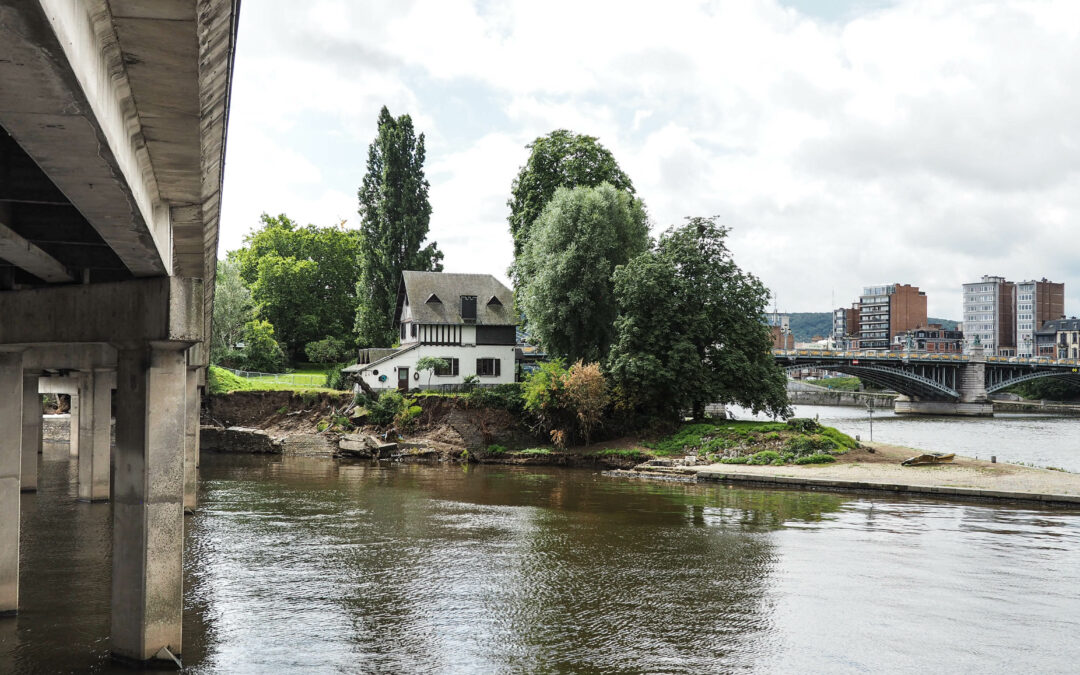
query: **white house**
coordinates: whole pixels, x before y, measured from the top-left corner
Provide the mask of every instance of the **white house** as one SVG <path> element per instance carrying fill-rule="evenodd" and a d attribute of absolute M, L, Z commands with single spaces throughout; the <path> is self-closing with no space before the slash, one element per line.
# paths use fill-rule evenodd
<path fill-rule="evenodd" d="M 345 368 L 375 390 L 429 388 L 463 384 L 466 376 L 477 375 L 480 385 L 512 383 L 515 379 L 516 320 L 513 309 L 513 293 L 491 275 L 404 271 L 399 286 L 394 321 L 399 334 L 400 348 L 362 350 L 359 364 Z M 446 359 L 448 368 L 419 372 L 415 366 L 424 356 Z"/>

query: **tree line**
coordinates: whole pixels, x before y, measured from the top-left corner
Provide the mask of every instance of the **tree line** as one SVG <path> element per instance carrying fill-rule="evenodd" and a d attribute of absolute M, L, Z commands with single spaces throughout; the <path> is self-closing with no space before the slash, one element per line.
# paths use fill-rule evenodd
<path fill-rule="evenodd" d="M 770 294 L 759 279 L 739 268 L 726 245 L 728 230 L 711 217 L 690 217 L 652 237 L 647 207 L 611 152 L 593 137 L 558 129 L 526 146 L 530 154 L 511 184 L 508 221 L 515 256 L 508 273 L 513 282 L 516 308 L 527 334 L 555 360 L 577 366 L 547 373 L 553 393 L 569 382 L 601 377 L 604 386 L 580 386 L 575 390 L 602 392 L 607 406 L 624 414 L 671 419 L 688 410 L 701 415 L 707 402 L 731 403 L 776 414 L 788 412 L 784 374 L 771 360 L 769 331 L 762 321 Z M 262 216 L 259 226 L 219 266 L 213 345 L 214 361 L 268 371 L 301 360 L 325 363 L 349 358 L 354 347 L 383 347 L 395 344 L 393 318 L 399 279 L 403 270 L 442 271 L 443 255 L 435 242 L 426 243 L 431 213 L 424 167 L 425 141 L 407 114 L 395 118 L 383 107 L 358 193 L 360 228 L 300 226 L 284 215 Z"/>

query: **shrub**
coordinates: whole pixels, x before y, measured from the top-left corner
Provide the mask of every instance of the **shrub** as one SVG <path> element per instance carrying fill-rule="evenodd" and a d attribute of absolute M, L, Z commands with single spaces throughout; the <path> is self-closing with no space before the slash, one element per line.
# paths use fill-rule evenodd
<path fill-rule="evenodd" d="M 815 453 L 815 454 L 799 457 L 794 460 L 794 463 L 799 465 L 832 463 L 836 461 L 835 457 L 829 454 L 823 453 Z"/>
<path fill-rule="evenodd" d="M 476 389 L 479 382 L 479 377 L 476 375 L 468 375 L 463 378 L 462 389 L 465 393 L 471 392 Z"/>
<path fill-rule="evenodd" d="M 506 453 L 507 450 L 503 445 L 493 444 L 488 446 L 486 450 L 488 454 L 497 455 Z"/>
<path fill-rule="evenodd" d="M 369 412 L 368 421 L 377 426 L 384 426 L 390 424 L 405 406 L 405 400 L 401 393 L 397 391 L 387 391 L 376 398 L 366 406 Z"/>
<path fill-rule="evenodd" d="M 399 430 L 411 430 L 415 425 L 415 419 L 424 411 L 421 407 L 415 404 L 415 399 L 403 398 L 403 403 L 402 407 L 395 416 L 394 421 Z"/>
<path fill-rule="evenodd" d="M 737 457 L 726 457 L 721 459 L 719 463 L 728 464 L 748 464 L 750 457 L 744 456 L 739 456 Z"/>
<path fill-rule="evenodd" d="M 321 340 L 309 342 L 305 345 L 305 352 L 310 362 L 318 364 L 335 363 L 343 361 L 349 358 L 350 354 L 349 346 L 345 340 L 334 338 L 328 336 Z"/>
<path fill-rule="evenodd" d="M 597 363 L 585 364 L 580 359 L 570 369 L 564 383 L 564 389 L 567 402 L 576 415 L 579 426 L 584 436 L 586 446 L 590 443 L 592 431 L 600 424 L 603 412 L 610 401 L 607 383 Z"/>
<path fill-rule="evenodd" d="M 811 433 L 819 430 L 821 427 L 817 421 L 809 418 L 791 418 L 786 421 L 787 426 L 792 430 L 803 433 Z"/>
<path fill-rule="evenodd" d="M 780 460 L 781 456 L 777 451 L 766 450 L 755 453 L 749 457 L 746 463 L 752 465 L 766 465 L 771 464 L 775 461 Z"/>
<path fill-rule="evenodd" d="M 271 373 L 278 373 L 284 368 L 285 358 L 284 352 L 274 336 L 275 332 L 273 325 L 264 320 L 255 320 L 247 323 L 244 329 L 244 367 L 248 370 Z"/>
<path fill-rule="evenodd" d="M 515 383 L 498 385 L 493 387 L 479 388 L 472 391 L 468 396 L 469 406 L 503 409 L 519 415 L 524 409 L 521 384 Z"/>
<path fill-rule="evenodd" d="M 346 375 L 341 370 L 347 365 L 343 363 L 334 365 L 325 370 L 325 386 L 330 389 L 341 391 L 347 390 L 348 387 Z"/>
<path fill-rule="evenodd" d="M 595 455 L 600 456 L 616 456 L 640 462 L 650 457 L 639 449 L 616 449 L 608 448 L 596 452 Z"/>

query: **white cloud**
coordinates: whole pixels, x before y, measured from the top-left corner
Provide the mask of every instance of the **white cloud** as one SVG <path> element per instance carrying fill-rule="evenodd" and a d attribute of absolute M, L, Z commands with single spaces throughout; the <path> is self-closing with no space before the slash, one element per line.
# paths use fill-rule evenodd
<path fill-rule="evenodd" d="M 733 229 L 731 245 L 740 264 L 762 277 L 789 311 L 826 310 L 833 290 L 838 304 L 847 304 L 864 285 L 886 282 L 914 283 L 928 291 L 933 316 L 959 317 L 960 283 L 988 273 L 1064 280 L 1068 298 L 1080 298 L 1080 265 L 1068 245 L 1080 208 L 1080 6 L 1074 1 L 929 3 L 913 0 L 865 11 L 857 1 L 841 21 L 809 17 L 772 0 L 674 1 L 665 3 L 416 1 L 396 3 L 335 2 L 246 4 L 242 16 L 224 204 L 227 218 L 249 223 L 262 210 L 285 210 L 298 219 L 318 222 L 355 213 L 355 198 L 378 108 L 386 102 L 394 113 L 409 112 L 427 136 L 433 215 L 431 235 L 447 254 L 447 269 L 481 269 L 503 276 L 512 251 L 505 220 L 510 182 L 527 155 L 523 145 L 559 126 L 596 136 L 616 154 L 660 228 L 689 216 L 717 214 Z M 1080 302 L 1068 299 L 1068 312 L 1080 314 Z"/>

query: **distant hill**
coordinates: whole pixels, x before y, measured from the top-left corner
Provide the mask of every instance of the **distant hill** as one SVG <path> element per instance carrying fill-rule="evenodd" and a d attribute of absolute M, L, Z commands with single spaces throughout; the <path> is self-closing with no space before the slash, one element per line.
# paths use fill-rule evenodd
<path fill-rule="evenodd" d="M 831 333 L 832 327 L 831 312 L 799 312 L 790 314 L 790 325 L 792 333 L 796 342 L 809 342 L 816 336 L 826 337 Z M 928 323 L 940 324 L 947 330 L 955 330 L 958 322 L 953 320 L 934 318 L 928 318 Z"/>

